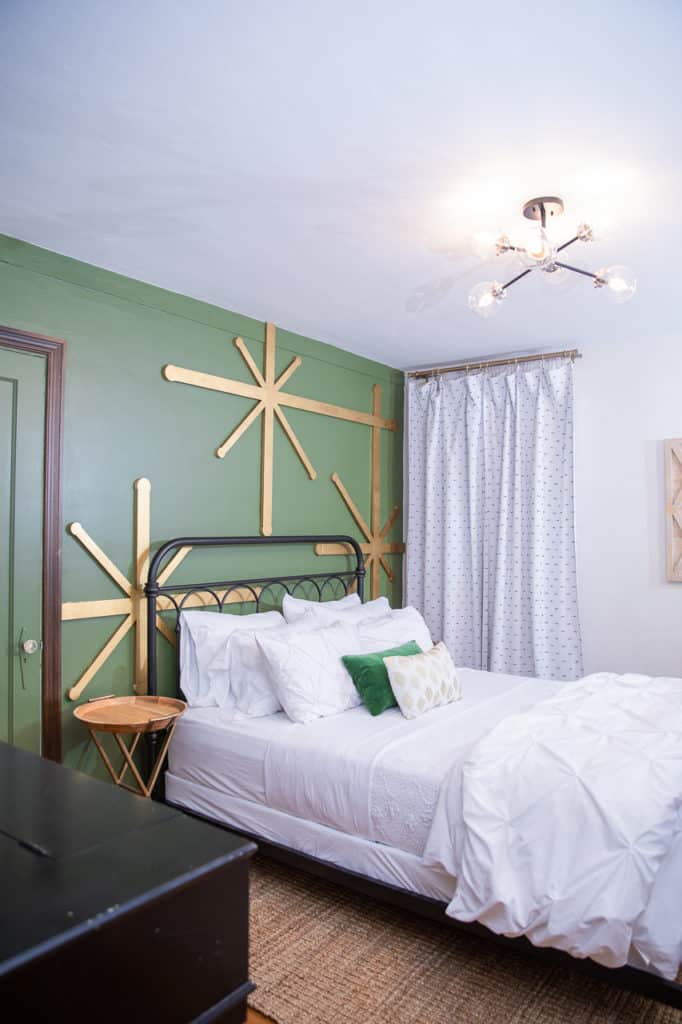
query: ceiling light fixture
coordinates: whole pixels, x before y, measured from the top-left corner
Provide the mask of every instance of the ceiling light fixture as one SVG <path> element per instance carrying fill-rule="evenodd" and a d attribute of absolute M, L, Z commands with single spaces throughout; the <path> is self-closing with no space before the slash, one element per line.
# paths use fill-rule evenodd
<path fill-rule="evenodd" d="M 563 200 L 558 197 L 542 197 L 528 200 L 523 207 L 523 216 L 534 223 L 514 243 L 505 234 L 498 238 L 495 247 L 498 256 L 512 252 L 525 269 L 503 285 L 497 281 L 488 281 L 477 284 L 469 293 L 468 302 L 469 308 L 478 315 L 486 319 L 496 315 L 509 287 L 533 271 L 539 270 L 552 276 L 566 270 L 591 278 L 595 287 L 604 290 L 611 300 L 617 303 L 628 301 L 636 291 L 636 277 L 629 268 L 619 265 L 604 268 L 594 273 L 557 260 L 557 254 L 577 241 L 588 242 L 593 241 L 593 232 L 590 226 L 584 223 L 579 225 L 573 238 L 556 247 L 547 233 L 547 220 L 561 215 L 564 210 Z"/>

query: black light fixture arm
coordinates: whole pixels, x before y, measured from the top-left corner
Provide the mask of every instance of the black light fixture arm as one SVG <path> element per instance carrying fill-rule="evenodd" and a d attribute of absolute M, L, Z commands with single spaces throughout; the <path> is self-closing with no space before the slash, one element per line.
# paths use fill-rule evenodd
<path fill-rule="evenodd" d="M 576 235 L 566 242 L 561 245 L 557 247 L 556 251 L 559 252 L 565 249 L 580 239 L 580 235 Z"/>
<path fill-rule="evenodd" d="M 505 290 L 512 285 L 526 276 L 531 273 L 531 269 L 527 269 L 514 277 L 507 282 L 503 286 L 502 284 L 502 289 Z"/>
<path fill-rule="evenodd" d="M 607 283 L 595 273 L 558 261 L 555 261 L 555 266 L 565 269 L 590 278 L 594 281 L 595 285 L 603 285 Z"/>

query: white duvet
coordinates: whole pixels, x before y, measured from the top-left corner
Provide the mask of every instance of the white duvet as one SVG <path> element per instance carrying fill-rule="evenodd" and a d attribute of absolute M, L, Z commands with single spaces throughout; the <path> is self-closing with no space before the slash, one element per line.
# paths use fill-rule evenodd
<path fill-rule="evenodd" d="M 537 945 L 550 945 L 615 968 L 626 963 L 632 947 L 648 967 L 674 979 L 681 959 L 682 867 L 682 680 L 601 673 L 572 684 L 526 711 L 505 718 L 472 746 L 465 757 L 455 762 L 442 784 L 424 857 L 459 879 L 447 913 L 463 921 L 479 920 L 497 933 L 526 936 Z"/>

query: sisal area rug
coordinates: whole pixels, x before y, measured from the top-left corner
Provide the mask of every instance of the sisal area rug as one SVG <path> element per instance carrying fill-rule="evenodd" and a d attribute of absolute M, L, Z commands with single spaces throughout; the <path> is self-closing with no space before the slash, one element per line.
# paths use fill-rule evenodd
<path fill-rule="evenodd" d="M 682 1012 L 621 991 L 567 969 L 547 967 L 485 941 L 412 916 L 258 857 L 252 867 L 250 975 L 258 987 L 249 1000 L 251 1006 L 280 1024 L 513 1024 L 682 1024 Z"/>

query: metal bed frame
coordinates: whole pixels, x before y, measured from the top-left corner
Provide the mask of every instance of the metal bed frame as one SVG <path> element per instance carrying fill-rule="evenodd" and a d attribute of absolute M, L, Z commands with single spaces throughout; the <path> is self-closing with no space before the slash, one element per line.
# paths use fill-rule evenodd
<path fill-rule="evenodd" d="M 175 611 L 178 658 L 177 686 L 179 690 L 180 613 L 191 594 L 209 594 L 221 613 L 228 596 L 235 591 L 248 593 L 258 612 L 274 587 L 280 587 L 285 593 L 294 594 L 305 585 L 311 586 L 320 601 L 328 587 L 341 585 L 347 595 L 353 582 L 362 601 L 364 590 L 365 566 L 360 546 L 354 538 L 344 535 L 293 535 L 295 536 L 183 537 L 170 540 L 159 549 L 152 560 L 145 589 L 148 609 L 148 693 L 157 694 L 157 600 L 166 597 Z M 184 812 L 255 841 L 263 854 L 279 862 L 427 918 L 522 952 L 550 965 L 557 965 L 585 973 L 618 987 L 682 1009 L 682 985 L 634 967 L 606 968 L 589 959 L 579 959 L 554 948 L 533 946 L 526 937 L 510 938 L 495 934 L 479 922 L 467 923 L 458 921 L 445 915 L 446 903 L 384 883 L 259 837 L 176 805 Z M 158 575 L 171 556 L 182 548 L 226 548 L 271 545 L 313 545 L 319 543 L 347 544 L 355 556 L 355 568 L 336 572 L 312 573 L 185 584 L 158 585 Z M 149 756 L 153 759 L 157 750 L 158 734 L 148 734 Z"/>

